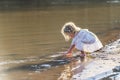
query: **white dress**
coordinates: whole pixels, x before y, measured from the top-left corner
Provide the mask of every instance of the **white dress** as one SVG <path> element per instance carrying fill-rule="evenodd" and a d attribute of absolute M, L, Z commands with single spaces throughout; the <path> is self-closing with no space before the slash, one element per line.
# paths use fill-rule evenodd
<path fill-rule="evenodd" d="M 76 48 L 81 51 L 89 52 L 93 52 L 98 50 L 103 47 L 102 43 L 101 42 L 94 33 L 91 32 L 86 29 L 81 29 L 80 32 L 77 33 L 73 39 L 71 45 L 75 45 Z"/>

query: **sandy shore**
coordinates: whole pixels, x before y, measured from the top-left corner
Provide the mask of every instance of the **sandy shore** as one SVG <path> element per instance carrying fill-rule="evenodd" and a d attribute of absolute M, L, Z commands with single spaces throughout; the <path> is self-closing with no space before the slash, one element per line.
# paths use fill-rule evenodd
<path fill-rule="evenodd" d="M 95 57 L 95 59 L 90 63 L 86 65 L 81 73 L 76 73 L 78 74 L 73 75 L 71 80 L 120 80 L 120 39 L 117 40 L 105 46 L 101 51 L 95 52 L 90 55 L 93 57 Z"/>

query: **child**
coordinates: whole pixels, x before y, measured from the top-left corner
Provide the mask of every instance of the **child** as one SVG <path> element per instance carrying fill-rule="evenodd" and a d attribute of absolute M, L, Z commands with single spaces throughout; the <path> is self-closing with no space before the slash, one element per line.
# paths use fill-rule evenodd
<path fill-rule="evenodd" d="M 75 48 L 79 50 L 81 53 L 81 57 L 84 58 L 85 57 L 85 53 L 88 52 L 90 53 L 98 50 L 102 48 L 103 46 L 101 42 L 95 34 L 91 32 L 87 29 L 82 29 L 78 27 L 72 22 L 69 22 L 67 23 L 62 27 L 61 32 L 67 42 L 68 41 L 71 39 L 72 39 L 72 42 L 70 47 L 65 55 L 68 57 L 71 57 L 73 49 Z"/>

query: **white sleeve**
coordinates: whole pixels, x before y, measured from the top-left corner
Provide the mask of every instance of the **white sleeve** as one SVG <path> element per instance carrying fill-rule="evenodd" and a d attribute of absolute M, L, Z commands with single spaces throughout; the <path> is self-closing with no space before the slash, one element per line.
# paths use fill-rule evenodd
<path fill-rule="evenodd" d="M 74 39 L 72 40 L 71 45 L 75 45 L 76 38 L 72 38 Z"/>
<path fill-rule="evenodd" d="M 80 31 L 73 39 L 71 45 L 76 44 L 81 41 L 82 36 Z"/>

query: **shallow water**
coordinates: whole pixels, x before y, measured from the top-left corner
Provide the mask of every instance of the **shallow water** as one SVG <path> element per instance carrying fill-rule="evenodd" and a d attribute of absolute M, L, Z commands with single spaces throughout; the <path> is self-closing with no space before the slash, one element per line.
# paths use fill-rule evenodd
<path fill-rule="evenodd" d="M 87 28 L 97 34 L 100 39 L 103 43 L 104 45 L 108 43 L 110 40 L 114 40 L 120 33 L 120 15 L 119 17 L 120 11 L 120 6 L 118 5 L 101 5 L 91 6 L 87 5 L 85 6 L 77 6 L 51 7 L 46 9 L 38 10 L 19 11 L 5 12 L 0 12 L 0 79 L 3 80 L 55 80 L 59 77 L 61 73 L 64 68 L 63 64 L 67 63 L 65 62 L 67 61 L 61 61 L 55 62 L 53 61 L 53 57 L 50 57 L 50 55 L 58 54 L 58 53 L 66 51 L 70 44 L 71 43 L 66 43 L 60 32 L 61 27 L 62 27 L 65 22 L 72 21 L 76 23 L 76 25 L 81 27 L 82 28 Z M 61 63 L 59 64 L 54 64 L 56 63 Z M 49 63 L 47 62 L 50 61 Z"/>

